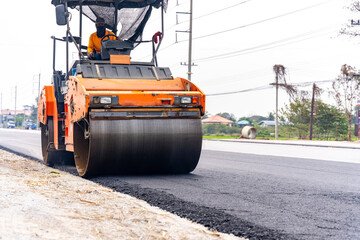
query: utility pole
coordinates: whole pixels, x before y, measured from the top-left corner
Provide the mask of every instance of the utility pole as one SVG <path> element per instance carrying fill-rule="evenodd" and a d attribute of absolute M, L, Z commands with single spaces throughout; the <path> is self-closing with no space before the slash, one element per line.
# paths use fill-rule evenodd
<path fill-rule="evenodd" d="M 41 76 L 39 72 L 38 86 L 38 95 L 36 96 L 38 96 L 37 100 L 39 100 L 40 94 L 40 76 Z M 36 128 L 38 131 L 39 126 L 38 117 L 36 117 L 37 122 L 36 124 Z"/>
<path fill-rule="evenodd" d="M 309 140 L 312 140 L 313 130 L 313 116 L 314 110 L 315 94 L 316 85 L 317 84 L 313 83 L 312 95 L 311 108 L 310 123 L 310 131 Z"/>
<path fill-rule="evenodd" d="M 192 25 L 193 13 L 192 15 L 193 9 L 193 0 L 190 0 L 190 19 L 189 36 L 189 45 L 188 62 L 188 80 L 191 81 L 191 77 L 192 71 L 191 73 L 192 59 Z"/>
<path fill-rule="evenodd" d="M 3 99 L 2 96 L 3 98 L 3 94 L 1 91 L 1 99 L 0 112 L 1 110 L 0 115 L 1 115 L 0 122 L 1 127 L 3 127 L 3 116 L 2 112 L 3 108 L 2 110 Z"/>
<path fill-rule="evenodd" d="M 17 111 L 16 107 L 17 103 L 17 84 L 15 87 L 15 119 L 16 117 Z"/>
<path fill-rule="evenodd" d="M 193 11 L 193 0 L 190 0 L 190 12 L 176 12 L 176 14 L 185 14 L 189 14 L 190 20 L 189 27 L 189 31 L 176 31 L 176 43 L 177 41 L 177 33 L 181 32 L 182 33 L 187 33 L 189 34 L 189 38 L 188 55 L 188 63 L 186 64 L 180 64 L 182 65 L 186 65 L 188 66 L 188 70 L 187 74 L 188 76 L 188 80 L 191 81 L 192 70 L 192 66 L 197 66 L 193 63 L 192 62 L 192 33 Z M 177 21 L 176 21 L 178 24 L 178 16 L 176 15 Z"/>
<path fill-rule="evenodd" d="M 40 91 L 40 76 L 41 76 L 39 72 L 38 86 L 38 95 L 37 95 L 39 99 Z"/>
<path fill-rule="evenodd" d="M 276 105 L 275 124 L 275 140 L 279 139 L 278 138 L 278 123 L 279 119 L 278 114 L 278 96 L 279 82 L 279 78 L 281 78 L 284 83 L 280 84 L 283 86 L 290 86 L 286 84 L 286 78 L 285 80 L 286 71 L 285 67 L 282 65 L 278 64 L 273 66 L 273 70 L 275 74 L 275 83 L 271 83 L 270 85 L 276 85 Z"/>
<path fill-rule="evenodd" d="M 357 134 L 358 139 L 360 140 L 360 100 L 358 100 L 356 111 L 357 113 L 357 128 L 355 124 L 355 130 Z"/>
<path fill-rule="evenodd" d="M 314 113 L 315 99 L 317 97 L 319 97 L 322 91 L 315 83 L 313 83 L 312 98 L 311 104 L 311 108 L 310 125 L 310 131 L 309 140 L 312 140 L 313 130 L 313 117 Z"/>
<path fill-rule="evenodd" d="M 360 100 L 358 100 L 358 108 L 357 112 L 358 122 L 358 139 L 360 139 Z M 360 26 L 360 20 L 355 21 L 355 20 L 352 19 L 351 21 L 351 25 L 354 26 Z"/>
<path fill-rule="evenodd" d="M 358 138 L 360 141 L 360 100 L 358 100 Z"/>
<path fill-rule="evenodd" d="M 275 83 L 270 83 L 270 85 L 275 85 L 276 89 L 276 101 L 275 118 L 275 140 L 279 139 L 278 138 L 278 91 L 279 85 L 279 81 L 278 77 L 279 78 L 278 74 L 276 74 L 275 81 Z"/>
<path fill-rule="evenodd" d="M 276 77 L 276 84 L 275 82 L 276 86 L 276 107 L 275 122 L 275 140 L 279 139 L 278 138 L 278 87 L 279 89 L 278 80 L 278 74 Z"/>
<path fill-rule="evenodd" d="M 41 74 L 40 73 L 37 75 L 33 75 L 35 76 L 33 77 L 38 76 L 38 80 L 37 82 L 38 84 L 37 95 L 38 99 L 37 97 L 38 100 L 40 96 L 40 84 Z M 36 129 L 38 129 L 38 123 L 39 125 L 38 119 L 37 117 L 36 120 Z M 34 81 L 34 78 L 33 79 Z"/>

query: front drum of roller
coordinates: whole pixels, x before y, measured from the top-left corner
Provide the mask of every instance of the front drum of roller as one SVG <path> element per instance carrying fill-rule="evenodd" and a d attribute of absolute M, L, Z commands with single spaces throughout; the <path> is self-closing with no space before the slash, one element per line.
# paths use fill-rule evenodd
<path fill-rule="evenodd" d="M 201 119 L 130 119 L 128 120 L 91 120 L 88 127 L 89 135 L 87 138 L 84 133 L 85 126 L 78 123 L 74 123 L 74 151 L 76 167 L 80 176 L 89 176 L 107 174 L 154 174 L 158 173 L 175 174 L 189 173 L 195 169 L 198 163 L 200 157 L 202 142 Z"/>

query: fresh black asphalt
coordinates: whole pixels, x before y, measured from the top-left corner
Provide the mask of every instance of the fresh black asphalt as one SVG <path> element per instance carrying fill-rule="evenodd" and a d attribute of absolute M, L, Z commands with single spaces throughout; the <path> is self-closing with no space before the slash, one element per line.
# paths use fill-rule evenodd
<path fill-rule="evenodd" d="M 99 177 L 92 180 L 106 186 L 144 200 L 151 204 L 223 232 L 253 239 L 360 239 L 360 166 L 355 164 L 280 157 L 265 156 L 213 151 L 203 151 L 199 166 L 193 174 L 180 176 L 125 176 Z"/>

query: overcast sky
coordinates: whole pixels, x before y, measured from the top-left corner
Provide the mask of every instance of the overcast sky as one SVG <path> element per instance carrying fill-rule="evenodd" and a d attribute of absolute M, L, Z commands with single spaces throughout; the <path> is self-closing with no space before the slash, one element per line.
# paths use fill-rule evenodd
<path fill-rule="evenodd" d="M 345 8 L 350 1 L 341 0 L 228 0 L 224 1 L 194 0 L 193 15 L 193 59 L 194 63 L 192 81 L 208 95 L 206 108 L 212 115 L 221 112 L 231 112 L 237 116 L 266 115 L 275 110 L 275 88 L 240 93 L 244 90 L 267 86 L 274 81 L 273 64 L 283 64 L 288 70 L 288 81 L 295 83 L 329 80 L 334 79 L 339 74 L 341 65 L 345 63 L 359 68 L 360 54 L 359 40 L 338 36 L 339 29 L 353 18 L 358 19 Z M 0 46 L 2 51 L 1 66 L 0 91 L 3 95 L 2 108 L 15 108 L 15 86 L 17 86 L 17 109 L 21 109 L 26 104 L 33 105 L 37 94 L 38 73 L 41 77 L 41 85 L 50 84 L 52 69 L 52 35 L 59 37 L 65 36 L 65 27 L 57 26 L 55 22 L 55 10 L 49 1 L 38 1 L 18 0 L 15 7 L 13 0 L 2 3 L 3 12 L 0 16 L 0 31 L 4 37 L 0 38 Z M 179 24 L 176 24 L 176 13 L 189 11 L 189 0 L 169 0 L 168 12 L 165 17 L 165 38 L 158 58 L 160 66 L 169 66 L 174 76 L 187 77 L 187 67 L 179 64 L 188 60 L 188 34 L 178 33 L 178 43 L 175 43 L 175 30 L 189 30 L 188 15 L 178 15 Z M 149 39 L 156 31 L 160 30 L 160 19 L 155 10 L 144 31 L 144 38 Z M 132 60 L 150 60 L 151 46 L 144 44 L 133 52 Z M 88 43 L 88 36 L 96 29 L 91 21 L 84 21 L 84 44 Z M 78 35 L 78 13 L 73 10 L 72 31 L 74 35 Z M 285 92 L 280 91 L 280 107 L 289 102 Z M 65 59 L 56 63 L 59 69 L 64 67 Z M 58 55 L 64 55 L 64 48 L 58 45 Z M 215 95 L 211 94 L 235 92 L 240 90 L 238 94 Z M 323 94 L 324 101 L 332 103 L 327 94 Z M 330 84 L 320 84 L 320 87 L 327 88 Z"/>

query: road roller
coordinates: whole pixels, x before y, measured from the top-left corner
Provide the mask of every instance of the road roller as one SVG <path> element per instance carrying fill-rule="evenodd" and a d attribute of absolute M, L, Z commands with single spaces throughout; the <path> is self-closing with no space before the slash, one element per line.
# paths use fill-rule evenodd
<path fill-rule="evenodd" d="M 45 164 L 55 164 L 60 161 L 74 163 L 79 175 L 84 177 L 108 174 L 184 174 L 192 172 L 197 166 L 200 156 L 202 143 L 201 118 L 205 111 L 205 94 L 191 81 L 178 77 L 173 77 L 169 67 L 159 67 L 156 56 L 164 36 L 164 16 L 167 6 L 167 0 L 52 0 L 55 10 L 57 24 L 66 28 L 66 37 L 51 37 L 53 42 L 53 67 L 52 84 L 43 87 L 38 100 L 38 117 L 41 128 L 41 141 L 43 160 Z M 83 15 L 95 22 L 98 17 L 104 18 L 106 28 L 111 30 L 114 36 L 104 36 L 101 40 L 101 60 L 91 60 L 86 53 L 87 46 L 82 45 L 82 33 Z M 161 11 L 161 29 L 147 39 L 143 35 L 144 28 L 153 11 Z M 132 61 L 131 52 L 140 44 L 149 44 L 149 62 Z M 56 45 L 59 43 L 65 44 L 66 53 L 61 55 L 66 58 L 62 65 L 66 69 L 60 70 L 57 66 Z M 70 27 L 71 13 L 79 13 L 79 36 L 73 35 Z M 69 64 L 70 47 L 76 49 L 79 57 Z M 121 30 L 117 31 L 120 24 Z"/>

